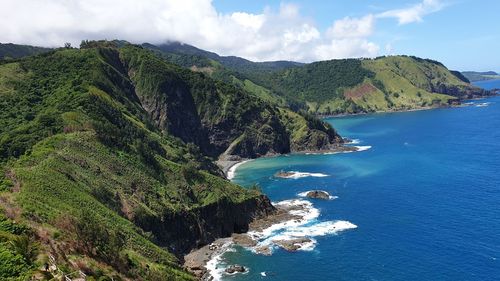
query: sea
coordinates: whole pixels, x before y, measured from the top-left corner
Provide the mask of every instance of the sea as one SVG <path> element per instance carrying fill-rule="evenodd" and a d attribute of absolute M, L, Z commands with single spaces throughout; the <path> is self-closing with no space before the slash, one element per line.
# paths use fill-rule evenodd
<path fill-rule="evenodd" d="M 301 221 L 279 226 L 259 234 L 259 245 L 266 245 L 272 249 L 272 255 L 256 255 L 255 249 L 231 246 L 211 262 L 211 272 L 217 280 L 500 280 L 500 96 L 486 99 L 470 101 L 462 107 L 409 112 L 365 115 L 325 119 L 343 136 L 354 140 L 353 145 L 363 148 L 359 152 L 332 154 L 300 154 L 258 159 L 244 163 L 235 169 L 232 181 L 246 187 L 256 184 L 277 204 L 302 204 L 307 208 Z M 311 240 L 295 252 L 289 252 L 272 243 L 277 239 L 304 237 Z M 325 190 L 331 195 L 330 200 L 309 199 L 302 196 L 308 190 Z M 237 264 L 247 267 L 247 273 L 229 275 L 222 272 L 225 266 Z M 475 85 L 486 88 L 500 88 L 500 80 L 480 82 Z M 281 171 L 294 172 L 290 178 L 276 178 L 275 174 Z"/>

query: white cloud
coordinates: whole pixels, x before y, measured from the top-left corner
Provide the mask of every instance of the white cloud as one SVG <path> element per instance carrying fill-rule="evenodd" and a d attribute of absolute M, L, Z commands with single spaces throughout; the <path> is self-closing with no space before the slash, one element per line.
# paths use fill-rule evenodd
<path fill-rule="evenodd" d="M 437 12 L 444 8 L 445 5 L 439 0 L 423 0 L 422 2 L 414 5 L 408 8 L 390 10 L 379 14 L 378 13 L 377 17 L 382 18 L 397 18 L 400 25 L 416 22 L 421 22 L 424 16 L 432 13 Z"/>
<path fill-rule="evenodd" d="M 373 32 L 374 26 L 374 15 L 368 15 L 362 18 L 356 18 L 346 17 L 343 19 L 335 21 L 332 27 L 327 30 L 327 35 L 334 38 L 351 38 L 366 37 L 370 36 Z"/>
<path fill-rule="evenodd" d="M 394 10 L 374 16 L 370 15 L 359 18 L 348 17 L 335 21 L 329 29 L 322 34 L 312 20 L 301 15 L 299 5 L 282 3 L 277 11 L 267 7 L 260 13 L 237 12 L 225 14 L 217 11 L 211 0 L 14 0 L 2 0 L 2 9 L 0 9 L 0 42 L 9 42 L 47 46 L 61 46 L 66 42 L 70 42 L 77 46 L 82 39 L 121 39 L 136 43 L 148 42 L 153 43 L 162 43 L 168 41 L 180 41 L 224 55 L 235 55 L 254 60 L 286 60 L 307 61 L 345 57 L 376 56 L 380 47 L 369 39 L 373 32 L 376 18 L 381 17 L 396 17 L 403 23 L 407 23 L 411 19 L 419 19 L 429 11 L 438 9 L 438 0 L 427 0 L 411 9 L 418 12 L 411 13 L 406 10 Z"/>
<path fill-rule="evenodd" d="M 242 26 L 250 28 L 254 30 L 259 30 L 262 26 L 265 20 L 265 19 L 264 15 L 257 15 L 246 13 L 240 12 L 236 12 L 232 14 L 231 15 L 231 19 Z"/>
<path fill-rule="evenodd" d="M 315 48 L 314 52 L 317 58 L 321 60 L 334 59 L 346 58 L 369 57 L 375 57 L 379 53 L 380 47 L 376 44 L 365 39 L 356 38 L 354 39 L 349 39 L 346 38 L 342 39 L 336 39 L 332 40 L 329 44 L 320 45 Z"/>

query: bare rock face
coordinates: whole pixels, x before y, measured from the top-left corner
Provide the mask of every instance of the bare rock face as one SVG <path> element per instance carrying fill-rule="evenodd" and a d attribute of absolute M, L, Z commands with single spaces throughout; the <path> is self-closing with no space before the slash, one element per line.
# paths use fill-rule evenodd
<path fill-rule="evenodd" d="M 320 190 L 312 190 L 314 191 L 309 191 L 306 195 L 306 197 L 316 199 L 329 200 L 330 198 L 330 196 L 328 192 Z"/>
<path fill-rule="evenodd" d="M 232 265 L 225 269 L 225 272 L 229 274 L 238 273 L 242 273 L 246 272 L 246 268 L 240 265 Z"/>
<path fill-rule="evenodd" d="M 278 178 L 289 178 L 295 175 L 295 173 L 293 172 L 289 172 L 281 171 L 277 173 L 274 176 Z"/>
<path fill-rule="evenodd" d="M 297 239 L 287 240 L 278 240 L 272 241 L 282 248 L 288 251 L 293 252 L 294 252 L 300 249 L 303 245 L 303 244 L 312 242 L 312 240 L 308 238 L 295 238 Z"/>

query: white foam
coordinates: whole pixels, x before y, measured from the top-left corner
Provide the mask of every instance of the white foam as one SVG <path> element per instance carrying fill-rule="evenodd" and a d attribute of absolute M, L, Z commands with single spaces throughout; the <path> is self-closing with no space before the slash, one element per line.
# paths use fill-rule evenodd
<path fill-rule="evenodd" d="M 361 140 L 359 139 L 353 139 L 348 143 L 351 144 L 360 144 L 361 142 Z"/>
<path fill-rule="evenodd" d="M 302 172 L 294 171 L 290 171 L 285 173 L 290 173 L 290 175 L 284 176 L 283 177 L 283 178 L 292 179 L 297 179 L 307 177 L 328 177 L 329 175 L 321 173 L 316 173 Z"/>
<path fill-rule="evenodd" d="M 357 228 L 356 225 L 348 221 L 339 220 L 337 221 L 328 221 L 316 223 L 312 225 L 308 226 L 301 226 L 287 230 L 284 234 L 293 237 L 311 237 L 323 236 L 331 234 L 335 234 L 339 232 L 351 229 Z"/>
<path fill-rule="evenodd" d="M 224 267 L 220 266 L 222 259 L 222 255 L 231 248 L 232 242 L 228 242 L 224 244 L 223 244 L 211 258 L 207 263 L 205 267 L 210 275 L 211 276 L 212 276 L 214 281 L 221 280 L 222 276 L 224 272 Z"/>
<path fill-rule="evenodd" d="M 476 108 L 477 107 L 485 107 L 490 105 L 492 103 L 488 102 L 486 102 L 482 103 L 474 104 Z"/>
<path fill-rule="evenodd" d="M 356 147 L 358 149 L 357 152 L 365 151 L 368 150 L 372 148 L 372 146 L 353 146 Z"/>
<path fill-rule="evenodd" d="M 253 160 L 246 160 L 235 164 L 236 165 L 231 166 L 227 173 L 227 179 L 229 180 L 231 180 L 235 177 L 235 173 L 238 167 L 247 162 L 251 161 Z"/>
<path fill-rule="evenodd" d="M 307 194 L 310 192 L 315 190 L 312 190 L 303 192 L 296 194 L 300 197 L 307 197 Z M 333 196 L 328 193 L 329 192 L 323 191 L 321 191 L 327 193 L 329 197 L 330 200 L 333 200 L 338 198 L 338 196 Z"/>
<path fill-rule="evenodd" d="M 276 241 L 288 241 L 300 238 L 307 238 L 310 240 L 296 245 L 300 246 L 297 250 L 306 251 L 310 251 L 314 249 L 317 242 L 313 237 L 333 234 L 350 229 L 358 228 L 357 226 L 347 221 L 332 221 L 318 222 L 317 219 L 320 214 L 319 210 L 313 207 L 312 203 L 308 201 L 299 199 L 295 199 L 272 203 L 279 207 L 289 207 L 300 206 L 300 209 L 293 209 L 288 212 L 300 218 L 275 224 L 259 232 L 255 231 L 247 233 L 259 242 L 254 248 L 267 247 L 272 251 L 277 247 Z"/>
<path fill-rule="evenodd" d="M 275 224 L 261 231 L 251 231 L 246 233 L 259 242 L 251 250 L 255 252 L 257 248 L 264 247 L 268 247 L 272 253 L 278 246 L 275 242 L 284 241 L 289 241 L 301 238 L 308 238 L 303 242 L 294 244 L 300 247 L 296 250 L 305 251 L 313 251 L 318 241 L 313 238 L 314 237 L 336 234 L 342 231 L 358 228 L 351 222 L 342 220 L 318 222 L 317 220 L 321 212 L 309 201 L 300 199 L 293 199 L 277 202 L 273 202 L 273 205 L 284 208 L 290 208 L 289 213 L 299 217 L 287 221 Z M 206 264 L 207 271 L 212 276 L 215 281 L 220 280 L 226 274 L 224 264 L 222 264 L 222 255 L 226 252 L 235 250 L 232 246 L 233 242 L 229 242 L 222 245 Z M 261 277 L 267 277 L 266 272 L 260 272 Z"/>

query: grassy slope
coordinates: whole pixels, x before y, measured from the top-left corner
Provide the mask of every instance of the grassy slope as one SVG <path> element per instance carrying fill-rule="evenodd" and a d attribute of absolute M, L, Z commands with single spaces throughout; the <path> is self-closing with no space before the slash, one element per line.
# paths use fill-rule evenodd
<path fill-rule="evenodd" d="M 458 73 L 449 71 L 441 64 L 434 61 L 404 56 L 385 57 L 374 60 L 335 60 L 319 62 L 303 65 L 286 64 L 281 67 L 272 68 L 262 64 L 241 60 L 245 64 L 231 63 L 212 53 L 207 53 L 189 46 L 179 45 L 164 52 L 177 59 L 173 62 L 187 67 L 193 65 L 203 65 L 208 63 L 192 61 L 193 56 L 197 56 L 201 60 L 215 61 L 211 73 L 212 77 L 230 82 L 272 103 L 290 106 L 296 110 L 302 108 L 318 114 L 332 114 L 415 109 L 445 105 L 457 98 L 452 92 L 448 95 L 436 93 L 447 91 L 438 90 L 440 85 L 466 91 L 470 88 L 466 80 Z"/>
<path fill-rule="evenodd" d="M 236 86 L 261 99 L 278 106 L 282 106 L 286 105 L 286 101 L 281 97 L 273 94 L 270 90 L 255 83 L 251 80 L 240 74 L 232 70 L 216 59 L 214 59 L 219 57 L 214 55 L 204 57 L 202 52 L 197 52 L 193 53 L 185 51 L 173 49 L 167 49 L 147 44 L 144 46 L 152 50 L 161 57 L 172 63 L 182 67 L 189 68 L 194 71 L 202 72 L 213 78 Z"/>
<path fill-rule="evenodd" d="M 364 80 L 363 84 L 373 85 L 374 89 L 364 93 L 359 97 L 353 97 L 352 101 L 364 111 L 383 111 L 413 109 L 437 105 L 447 104 L 454 97 L 430 92 L 430 84 L 436 84 L 440 82 L 460 85 L 464 83 L 457 79 L 442 67 L 429 62 L 425 62 L 415 63 L 414 59 L 406 57 L 389 57 L 384 59 L 372 60 L 364 60 L 362 63 L 363 67 L 375 73 L 375 77 Z M 351 90 L 356 91 L 360 86 L 345 91 Z M 433 75 L 433 79 L 428 77 Z"/>
<path fill-rule="evenodd" d="M 459 89 L 466 89 L 470 88 L 469 84 L 462 81 L 439 63 L 429 60 L 403 56 L 395 56 L 368 60 L 336 60 L 314 63 L 273 73 L 266 79 L 262 80 L 263 84 L 285 98 L 294 99 L 305 102 L 309 111 L 319 114 L 332 114 L 385 111 L 416 109 L 434 106 L 446 105 L 457 97 L 436 93 L 438 87 L 453 87 Z"/>
<path fill-rule="evenodd" d="M 212 204 L 222 199 L 237 203 L 254 197 L 256 193 L 244 190 L 220 178 L 206 172 L 199 172 L 192 165 L 202 157 L 178 140 L 165 135 L 152 124 L 130 90 L 130 83 L 109 59 L 114 51 L 106 49 L 89 49 L 85 50 L 64 50 L 0 66 L 0 88 L 1 122 L 0 141 L 2 166 L 5 174 L 2 178 L 0 188 L 7 191 L 1 194 L 2 206 L 12 219 L 32 229 L 31 244 L 41 244 L 38 258 L 17 263 L 18 255 L 5 254 L 10 262 L 21 264 L 17 273 L 0 271 L 4 279 L 10 274 L 20 276 L 38 268 L 47 260 L 47 252 L 56 256 L 58 267 L 66 273 L 80 268 L 90 276 L 114 276 L 115 280 L 126 277 L 136 279 L 191 279 L 189 275 L 178 268 L 175 257 L 153 243 L 155 236 L 142 230 L 132 223 L 145 214 L 149 216 L 163 216 L 166 212 L 177 213 Z M 85 222 L 85 218 L 92 218 L 91 224 L 98 227 L 91 234 L 77 227 Z M 96 234 L 104 239 L 97 241 L 89 238 Z"/>

